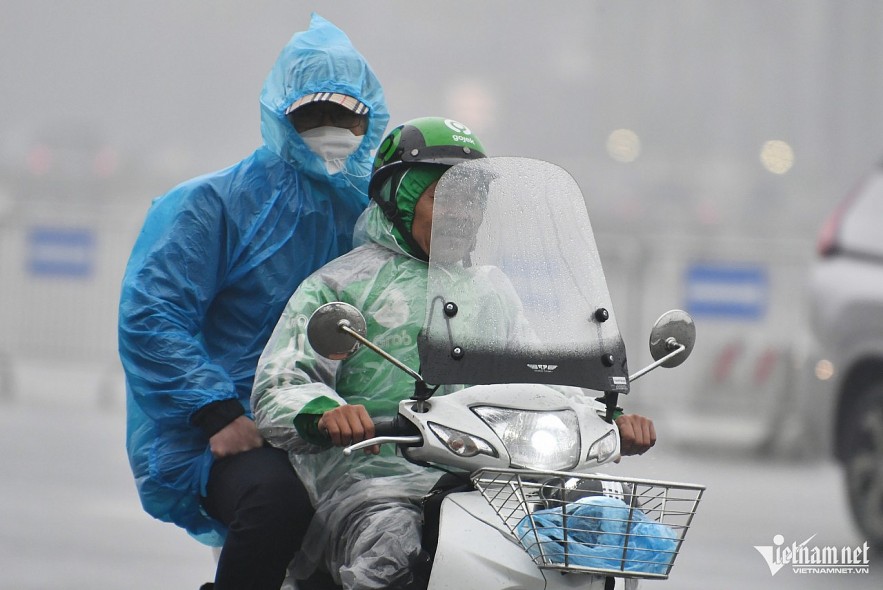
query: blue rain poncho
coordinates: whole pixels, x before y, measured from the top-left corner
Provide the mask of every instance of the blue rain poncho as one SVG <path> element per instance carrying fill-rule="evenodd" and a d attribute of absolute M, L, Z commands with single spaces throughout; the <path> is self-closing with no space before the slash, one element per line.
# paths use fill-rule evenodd
<path fill-rule="evenodd" d="M 207 516 L 200 505 L 212 462 L 206 430 L 193 424 L 193 415 L 215 401 L 251 416 L 249 400 L 257 360 L 288 299 L 302 280 L 318 267 L 350 249 L 353 224 L 365 206 L 372 157 L 389 119 L 380 82 L 343 32 L 315 14 L 308 31 L 296 34 L 282 51 L 265 82 L 260 98 L 263 145 L 247 158 L 228 168 L 184 183 L 153 202 L 133 250 L 123 279 L 119 313 L 119 349 L 127 380 L 127 450 L 143 506 L 154 517 L 180 525 L 203 543 L 221 545 L 225 531 L 221 524 Z M 308 148 L 283 114 L 292 102 L 307 94 L 330 91 L 355 97 L 370 108 L 367 133 L 340 173 L 328 175 L 323 161 Z"/>

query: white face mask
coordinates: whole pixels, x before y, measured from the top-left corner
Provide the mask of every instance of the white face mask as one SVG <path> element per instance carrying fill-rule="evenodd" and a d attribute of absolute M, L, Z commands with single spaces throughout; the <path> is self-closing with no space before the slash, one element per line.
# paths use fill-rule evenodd
<path fill-rule="evenodd" d="M 356 151 L 360 145 L 364 136 L 356 136 L 350 130 L 331 126 L 323 126 L 304 131 L 300 135 L 311 151 L 324 160 L 326 168 L 329 174 L 335 174 L 343 168 L 348 157 Z"/>

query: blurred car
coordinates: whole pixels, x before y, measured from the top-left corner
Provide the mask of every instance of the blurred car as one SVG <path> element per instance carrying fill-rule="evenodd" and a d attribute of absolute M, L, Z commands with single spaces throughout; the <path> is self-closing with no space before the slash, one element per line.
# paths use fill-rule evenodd
<path fill-rule="evenodd" d="M 864 178 L 830 215 L 819 236 L 818 257 L 811 271 L 810 296 L 811 329 L 819 352 L 813 367 L 817 386 L 822 388 L 822 396 L 816 398 L 817 416 L 824 415 L 830 424 L 818 430 L 828 439 L 835 458 L 843 466 L 850 507 L 857 526 L 876 550 L 883 550 L 883 162 Z"/>

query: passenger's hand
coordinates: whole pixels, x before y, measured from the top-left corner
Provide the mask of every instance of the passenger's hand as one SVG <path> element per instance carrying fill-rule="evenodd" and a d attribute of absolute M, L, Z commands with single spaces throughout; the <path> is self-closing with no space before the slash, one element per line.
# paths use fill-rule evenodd
<path fill-rule="evenodd" d="M 210 448 L 214 457 L 219 458 L 230 456 L 260 447 L 264 442 L 253 420 L 245 416 L 240 416 L 209 438 Z"/>
<path fill-rule="evenodd" d="M 374 437 L 375 433 L 373 421 L 363 405 L 354 404 L 352 405 L 344 405 L 325 412 L 319 420 L 317 425 L 320 431 L 326 433 L 334 446 L 348 446 Z M 380 445 L 374 445 L 365 449 L 365 454 L 380 454 Z"/>
<path fill-rule="evenodd" d="M 634 414 L 623 415 L 616 419 L 616 423 L 619 429 L 621 444 L 621 455 L 639 455 L 644 453 L 655 445 L 657 439 L 655 429 L 652 420 L 642 416 Z"/>

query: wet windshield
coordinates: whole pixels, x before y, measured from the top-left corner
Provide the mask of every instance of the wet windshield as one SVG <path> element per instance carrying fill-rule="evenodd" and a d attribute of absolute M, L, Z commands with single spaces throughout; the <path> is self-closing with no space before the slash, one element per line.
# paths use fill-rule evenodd
<path fill-rule="evenodd" d="M 473 384 L 521 382 L 573 385 L 603 391 L 628 391 L 625 351 L 613 311 L 584 200 L 577 184 L 565 170 L 547 162 L 523 158 L 487 158 L 457 165 L 444 174 L 435 192 L 431 240 L 426 321 L 420 340 L 421 371 L 428 382 Z"/>

